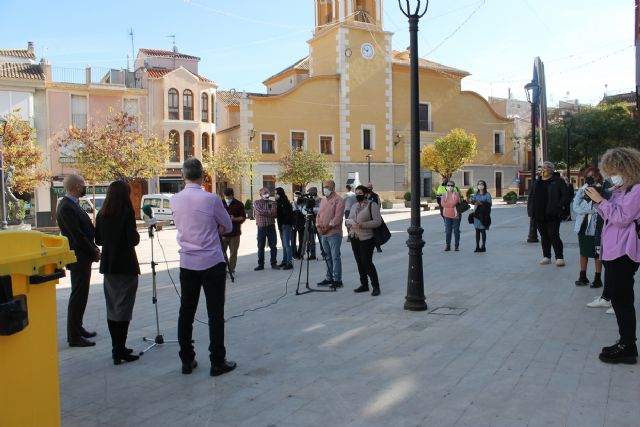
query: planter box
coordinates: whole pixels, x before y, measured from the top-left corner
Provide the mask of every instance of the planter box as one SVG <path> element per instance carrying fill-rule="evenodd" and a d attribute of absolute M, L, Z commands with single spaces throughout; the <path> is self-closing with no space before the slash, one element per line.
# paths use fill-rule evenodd
<path fill-rule="evenodd" d="M 251 208 L 250 210 L 246 210 L 246 213 L 249 220 L 253 220 L 255 219 L 254 216 L 253 211 Z"/>
<path fill-rule="evenodd" d="M 505 202 L 505 203 L 509 205 L 516 204 L 517 200 L 509 200 Z"/>
<path fill-rule="evenodd" d="M 393 202 L 387 201 L 383 201 L 382 204 L 382 208 L 385 209 L 392 209 L 393 207 Z"/>
<path fill-rule="evenodd" d="M 411 201 L 405 201 L 404 204 L 405 208 L 410 208 L 411 206 Z"/>

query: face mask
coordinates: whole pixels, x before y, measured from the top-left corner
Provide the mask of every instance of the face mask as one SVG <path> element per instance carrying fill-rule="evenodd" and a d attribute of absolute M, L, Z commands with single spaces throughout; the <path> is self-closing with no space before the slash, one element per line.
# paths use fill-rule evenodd
<path fill-rule="evenodd" d="M 225 199 L 225 200 L 228 206 L 229 205 L 232 203 L 233 199 Z"/>
<path fill-rule="evenodd" d="M 545 169 L 542 173 L 543 178 L 544 177 L 548 177 L 550 175 Z"/>
<path fill-rule="evenodd" d="M 328 197 L 330 195 L 331 195 L 332 192 L 333 191 L 327 188 L 323 188 L 323 194 Z"/>
<path fill-rule="evenodd" d="M 612 184 L 616 187 L 620 187 L 622 186 L 624 181 L 623 180 L 622 176 L 618 175 L 614 175 L 610 177 Z"/>
<path fill-rule="evenodd" d="M 84 185 L 81 191 L 80 196 L 81 197 L 82 197 L 86 196 L 87 192 L 87 187 L 85 186 Z"/>
<path fill-rule="evenodd" d="M 477 186 L 478 190 L 484 190 L 485 188 L 485 186 L 481 184 Z"/>
<path fill-rule="evenodd" d="M 269 193 L 266 193 L 261 196 L 263 200 L 268 200 L 269 198 Z"/>
<path fill-rule="evenodd" d="M 365 196 L 363 195 L 356 195 L 356 200 L 359 202 L 363 202 L 365 200 Z"/>
<path fill-rule="evenodd" d="M 447 186 L 447 191 L 452 192 L 454 188 L 453 186 Z"/>

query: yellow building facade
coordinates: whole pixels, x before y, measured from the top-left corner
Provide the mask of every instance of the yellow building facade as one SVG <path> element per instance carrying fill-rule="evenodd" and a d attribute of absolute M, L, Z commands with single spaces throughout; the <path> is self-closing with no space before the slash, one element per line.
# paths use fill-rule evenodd
<path fill-rule="evenodd" d="M 372 182 L 375 190 L 386 200 L 398 199 L 410 187 L 409 162 L 410 104 L 409 52 L 392 51 L 392 34 L 383 29 L 383 0 L 316 0 L 316 26 L 313 38 L 308 41 L 310 55 L 264 81 L 266 94 L 219 92 L 218 109 L 218 144 L 239 144 L 259 153 L 260 163 L 254 168 L 255 178 L 235 185 L 237 195 L 246 200 L 262 186 L 281 186 L 290 192 L 293 187 L 277 181 L 279 158 L 293 147 L 325 153 L 331 162 L 333 175 L 339 190 L 343 190 L 348 178 L 358 174 L 360 183 Z M 461 80 L 470 73 L 422 59 L 420 63 L 420 110 L 421 146 L 431 143 L 454 128 L 462 128 L 476 135 L 478 142 L 478 155 L 453 178 L 460 187 L 472 186 L 480 179 L 485 179 L 494 196 L 516 187 L 515 181 L 518 166 L 512 138 L 513 121 L 497 114 L 479 94 L 461 90 Z M 422 196 L 430 197 L 432 187 L 439 185 L 440 177 L 426 170 L 421 172 Z"/>

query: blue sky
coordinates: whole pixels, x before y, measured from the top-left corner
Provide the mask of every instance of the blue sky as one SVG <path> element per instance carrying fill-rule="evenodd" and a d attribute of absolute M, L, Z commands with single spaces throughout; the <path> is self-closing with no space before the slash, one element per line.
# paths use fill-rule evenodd
<path fill-rule="evenodd" d="M 179 51 L 201 57 L 200 73 L 218 83 L 221 88 L 263 92 L 262 80 L 308 54 L 306 40 L 311 37 L 314 24 L 313 0 L 174 0 L 46 1 L 0 0 L 0 8 L 4 17 L 0 32 L 0 48 L 24 47 L 28 41 L 34 41 L 38 58 L 44 55 L 54 67 L 81 68 L 89 64 L 95 67 L 125 67 L 132 48 L 128 30 L 133 27 L 135 48 L 172 49 L 172 39 L 166 36 L 174 34 Z M 633 90 L 635 85 L 634 22 L 634 0 L 478 0 L 431 0 L 429 9 L 420 26 L 420 55 L 434 61 L 469 71 L 472 75 L 463 81 L 463 89 L 475 90 L 485 96 L 506 96 L 509 87 L 517 98 L 524 98 L 523 85 L 531 79 L 533 59 L 539 55 L 545 63 L 548 83 L 549 106 L 568 98 L 578 98 L 581 102 L 595 103 L 601 98 L 607 83 L 609 93 Z M 406 19 L 399 11 L 397 0 L 384 0 L 385 29 L 394 33 L 394 48 L 400 50 L 409 46 Z"/>

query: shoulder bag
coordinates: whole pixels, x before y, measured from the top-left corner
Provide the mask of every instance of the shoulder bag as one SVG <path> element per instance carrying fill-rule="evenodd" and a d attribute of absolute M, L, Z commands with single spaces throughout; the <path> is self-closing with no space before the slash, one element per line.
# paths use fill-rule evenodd
<path fill-rule="evenodd" d="M 381 219 L 381 225 L 373 229 L 374 237 L 375 241 L 378 246 L 382 246 L 390 240 L 391 234 L 388 228 L 383 219 Z M 371 219 L 373 219 L 371 208 L 371 201 L 369 204 L 369 211 Z"/>

